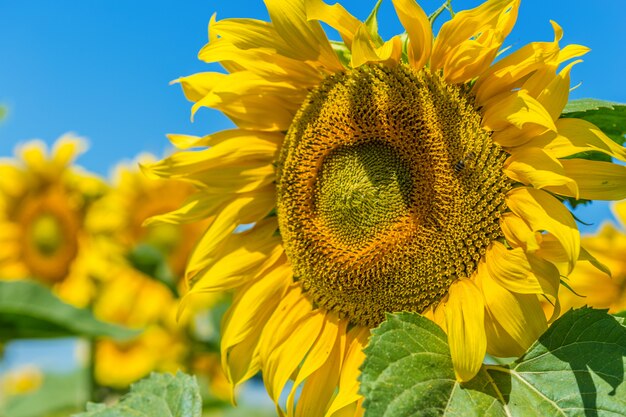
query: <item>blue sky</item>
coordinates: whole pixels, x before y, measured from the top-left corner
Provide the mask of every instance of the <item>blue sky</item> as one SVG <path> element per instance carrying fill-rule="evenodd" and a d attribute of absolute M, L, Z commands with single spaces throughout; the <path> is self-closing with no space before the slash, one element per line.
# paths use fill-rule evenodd
<path fill-rule="evenodd" d="M 0 101 L 9 107 L 8 117 L 0 126 L 0 157 L 11 155 L 16 144 L 32 138 L 39 138 L 50 143 L 65 132 L 72 131 L 89 139 L 90 149 L 78 162 L 88 169 L 106 176 L 117 161 L 134 158 L 141 150 L 161 155 L 168 149 L 165 133 L 204 134 L 230 126 L 230 122 L 215 111 L 202 109 L 192 125 L 189 118 L 190 105 L 184 98 L 178 86 L 169 86 L 168 82 L 180 76 L 215 69 L 197 60 L 197 52 L 206 42 L 208 21 L 214 11 L 219 18 L 236 17 L 268 18 L 261 0 L 187 0 L 183 1 L 135 0 L 40 0 L 18 1 L 0 0 Z M 593 97 L 626 103 L 626 86 L 622 74 L 626 64 L 626 33 L 622 27 L 626 9 L 625 0 L 604 0 L 597 2 L 562 0 L 524 0 L 521 8 L 518 23 L 506 43 L 516 49 L 531 41 L 552 40 L 551 18 L 563 26 L 566 34 L 561 44 L 578 43 L 592 47 L 592 52 L 573 71 L 572 82 L 583 84 L 570 95 L 574 98 Z M 383 0 L 380 22 L 382 37 L 389 37 L 402 31 L 393 11 L 390 0 Z M 349 0 L 341 3 L 361 19 L 366 17 L 375 1 Z M 596 224 L 609 215 L 607 204 L 596 204 L 593 210 L 585 209 L 579 216 Z M 479 0 L 453 0 L 454 9 L 460 10 L 481 4 Z M 427 14 L 436 9 L 443 1 L 420 1 Z"/>

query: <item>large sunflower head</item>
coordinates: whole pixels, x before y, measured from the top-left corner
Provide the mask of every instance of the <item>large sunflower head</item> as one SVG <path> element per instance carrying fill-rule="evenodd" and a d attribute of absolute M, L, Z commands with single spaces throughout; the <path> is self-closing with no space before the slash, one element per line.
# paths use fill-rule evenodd
<path fill-rule="evenodd" d="M 0 165 L 0 212 L 2 251 L 0 255 L 0 278 L 8 279 L 31 277 L 49 284 L 55 284 L 68 277 L 78 256 L 81 244 L 84 216 L 89 205 L 104 192 L 106 187 L 100 179 L 72 165 L 76 156 L 85 149 L 84 140 L 66 134 L 57 141 L 48 155 L 44 144 L 38 141 L 32 141 L 18 148 L 15 159 L 3 161 Z"/>
<path fill-rule="evenodd" d="M 374 18 L 362 23 L 338 4 L 331 6 L 319 0 L 265 0 L 271 22 L 248 19 L 210 20 L 208 44 L 199 52 L 200 60 L 221 63 L 227 72 L 206 72 L 179 79 L 186 97 L 193 102 L 192 115 L 202 106 L 219 110 L 233 121 L 237 127 L 198 138 L 174 134 L 169 139 L 182 150 L 200 146 L 207 149 L 179 152 L 148 168 L 156 176 L 180 179 L 195 184 L 198 191 L 188 204 L 176 212 L 179 219 L 209 217 L 210 224 L 187 265 L 186 276 L 192 293 L 234 290 L 234 302 L 224 321 L 222 345 L 223 363 L 233 386 L 262 370 L 268 393 L 277 402 L 289 377 L 295 380 L 286 402 L 287 415 L 361 414 L 357 377 L 369 329 L 383 321 L 385 312 L 406 310 L 421 313 L 437 322 L 447 333 L 457 378 L 465 382 L 477 374 L 486 353 L 507 357 L 521 354 L 546 328 L 549 320 L 559 312 L 557 296 L 561 276 L 570 272 L 581 255 L 579 231 L 562 198 L 615 199 L 626 197 L 626 167 L 575 158 L 581 151 L 597 150 L 625 161 L 626 151 L 586 121 L 560 118 L 570 90 L 570 70 L 589 49 L 577 45 L 559 46 L 563 30 L 554 22 L 554 40 L 534 43 L 495 59 L 517 18 L 518 0 L 490 0 L 475 9 L 459 12 L 434 37 L 428 16 L 414 0 L 392 0 L 406 33 L 384 41 L 377 32 Z M 337 30 L 343 42 L 329 43 L 320 21 Z M 544 298 L 553 304 L 547 320 L 540 304 Z M 239 233 L 241 224 L 254 225 Z M 297 405 L 294 392 L 302 387 Z"/>

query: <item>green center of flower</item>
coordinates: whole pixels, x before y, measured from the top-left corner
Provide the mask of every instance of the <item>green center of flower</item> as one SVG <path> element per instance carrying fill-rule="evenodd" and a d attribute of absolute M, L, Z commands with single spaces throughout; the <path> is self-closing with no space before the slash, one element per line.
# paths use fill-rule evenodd
<path fill-rule="evenodd" d="M 472 276 L 489 243 L 502 236 L 498 220 L 505 209 L 504 197 L 511 183 L 501 171 L 506 155 L 481 126 L 481 116 L 467 87 L 446 84 L 440 76 L 400 65 L 394 68 L 366 66 L 329 77 L 308 97 L 292 123 L 278 162 L 278 220 L 286 252 L 293 266 L 294 276 L 313 303 L 361 325 L 374 326 L 384 319 L 384 313 L 404 310 L 421 312 L 444 297 L 454 279 Z"/>
<path fill-rule="evenodd" d="M 337 148 L 324 158 L 315 190 L 317 215 L 339 240 L 348 245 L 360 242 L 364 236 L 374 236 L 391 226 L 408 210 L 410 205 L 412 184 L 409 166 L 394 149 L 378 141 Z"/>
<path fill-rule="evenodd" d="M 64 241 L 63 232 L 63 228 L 60 222 L 54 215 L 48 214 L 42 214 L 34 220 L 31 229 L 31 238 L 34 246 L 43 256 L 52 256 L 62 246 Z"/>

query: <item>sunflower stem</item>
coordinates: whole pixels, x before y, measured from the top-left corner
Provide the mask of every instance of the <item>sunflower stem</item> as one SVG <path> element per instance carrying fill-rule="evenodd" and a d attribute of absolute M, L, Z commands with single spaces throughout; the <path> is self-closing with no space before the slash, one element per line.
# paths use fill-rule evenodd
<path fill-rule="evenodd" d="M 432 27 L 434 23 L 444 10 L 448 10 L 452 18 L 453 16 L 454 18 L 454 12 L 451 5 L 452 1 L 453 0 L 446 0 L 443 4 L 428 17 L 429 21 Z"/>

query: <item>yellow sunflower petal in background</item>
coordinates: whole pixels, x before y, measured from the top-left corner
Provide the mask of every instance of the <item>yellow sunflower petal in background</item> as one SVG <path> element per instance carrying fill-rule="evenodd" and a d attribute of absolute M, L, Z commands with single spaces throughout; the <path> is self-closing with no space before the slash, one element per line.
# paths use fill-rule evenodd
<path fill-rule="evenodd" d="M 96 318 L 138 330 L 142 333 L 134 339 L 123 342 L 105 339 L 97 342 L 95 354 L 95 374 L 97 383 L 105 387 L 123 388 L 154 371 L 173 371 L 185 369 L 191 372 L 211 372 L 208 376 L 225 379 L 208 364 L 212 360 L 217 367 L 219 360 L 210 355 L 197 356 L 190 348 L 205 323 L 197 317 L 201 314 L 206 315 L 212 306 L 220 302 L 220 298 L 209 294 L 187 302 L 188 310 L 177 320 L 178 297 L 186 291 L 186 284 L 179 279 L 183 276 L 193 246 L 209 222 L 174 224 L 163 214 L 189 203 L 194 208 L 184 213 L 188 215 L 199 210 L 204 213 L 203 203 L 191 198 L 195 188 L 187 182 L 162 180 L 144 176 L 139 167 L 140 163 L 154 162 L 155 158 L 148 154 L 139 156 L 133 163 L 122 163 L 116 167 L 110 192 L 93 204 L 88 214 L 86 222 L 94 243 L 101 251 L 90 261 L 100 266 L 97 292 L 92 308 Z M 223 155 L 227 156 L 230 147 L 226 146 Z"/>
<path fill-rule="evenodd" d="M 105 339 L 97 342 L 95 353 L 95 372 L 96 380 L 100 385 L 121 388 L 148 375 L 151 371 L 175 371 L 179 368 L 184 369 L 184 360 L 187 350 L 184 328 L 177 325 L 175 321 L 175 299 L 173 293 L 163 284 L 124 264 L 116 266 L 111 263 L 108 267 L 111 278 L 100 288 L 93 306 L 94 315 L 101 320 L 122 325 L 143 331 L 138 337 L 132 340 L 121 342 Z"/>
<path fill-rule="evenodd" d="M 178 225 L 155 221 L 144 227 L 144 223 L 147 219 L 173 210 L 181 206 L 194 191 L 193 187 L 187 183 L 147 178 L 139 171 L 138 164 L 156 160 L 153 156 L 145 154 L 139 156 L 134 162 L 119 164 L 115 170 L 112 189 L 106 196 L 98 201 L 90 211 L 87 220 L 87 224 L 91 232 L 98 236 L 107 238 L 119 246 L 118 253 L 122 254 L 140 244 L 150 245 L 164 254 L 173 274 L 177 277 L 182 276 L 189 256 L 196 240 L 200 237 L 206 224 L 202 222 Z"/>
<path fill-rule="evenodd" d="M 384 320 L 385 312 L 410 311 L 424 314 L 446 330 L 458 381 L 468 381 L 479 371 L 485 352 L 502 356 L 519 355 L 542 333 L 559 310 L 560 275 L 570 273 L 579 259 L 592 259 L 581 247 L 578 229 L 561 196 L 622 199 L 624 171 L 614 164 L 598 165 L 574 158 L 580 150 L 594 149 L 623 160 L 625 149 L 611 142 L 593 124 L 558 119 L 570 89 L 570 72 L 577 60 L 559 71 L 559 66 L 588 52 L 579 45 L 559 46 L 564 31 L 553 21 L 554 41 L 529 44 L 494 62 L 517 17 L 519 1 L 491 0 L 474 9 L 457 13 L 434 38 L 422 8 L 413 0 L 392 2 L 409 39 L 405 56 L 399 35 L 385 41 L 341 6 L 315 0 L 266 0 L 271 22 L 243 19 L 211 20 L 209 42 L 200 55 L 204 61 L 221 63 L 226 72 L 208 72 L 179 79 L 193 112 L 204 106 L 221 111 L 233 121 L 237 128 L 197 138 L 184 135 L 170 136 L 180 151 L 143 169 L 151 175 L 188 182 L 197 187 L 197 195 L 160 219 L 176 223 L 206 218 L 208 228 L 191 256 L 186 272 L 189 295 L 233 290 L 233 304 L 223 321 L 222 364 L 233 388 L 261 371 L 269 394 L 281 415 L 363 415 L 356 376 L 370 329 Z M 333 53 L 319 20 L 338 30 L 351 59 L 343 65 Z M 539 302 L 546 298 L 553 302 L 553 313 L 546 318 Z M 294 383 L 285 403 L 280 401 L 290 378 Z M 573 168 L 579 165 L 590 169 L 585 178 Z M 598 189 L 605 180 L 613 185 L 606 190 Z M 302 387 L 298 401 L 293 392 Z"/>
<path fill-rule="evenodd" d="M 89 303 L 94 291 L 88 267 L 82 260 L 88 257 L 91 249 L 87 243 L 88 238 L 84 222 L 87 211 L 93 202 L 106 192 L 107 187 L 103 180 L 73 165 L 75 157 L 86 149 L 85 140 L 69 134 L 58 139 L 49 153 L 41 141 L 31 141 L 17 148 L 15 159 L 5 159 L 0 166 L 0 221 L 3 227 L 0 236 L 3 248 L 0 254 L 0 279 L 13 279 L 32 278 L 53 287 L 64 300 L 82 308 Z"/>
<path fill-rule="evenodd" d="M 610 272 L 601 270 L 590 262 L 578 262 L 573 272 L 568 276 L 567 283 L 571 290 L 567 288 L 561 288 L 559 294 L 563 313 L 572 308 L 587 306 L 602 309 L 608 309 L 610 313 L 618 313 L 626 310 L 626 263 L 624 256 L 626 249 L 626 201 L 621 201 L 613 206 L 617 218 L 620 223 L 618 227 L 610 223 L 606 223 L 593 235 L 583 237 L 581 243 L 601 264 L 607 267 Z"/>

